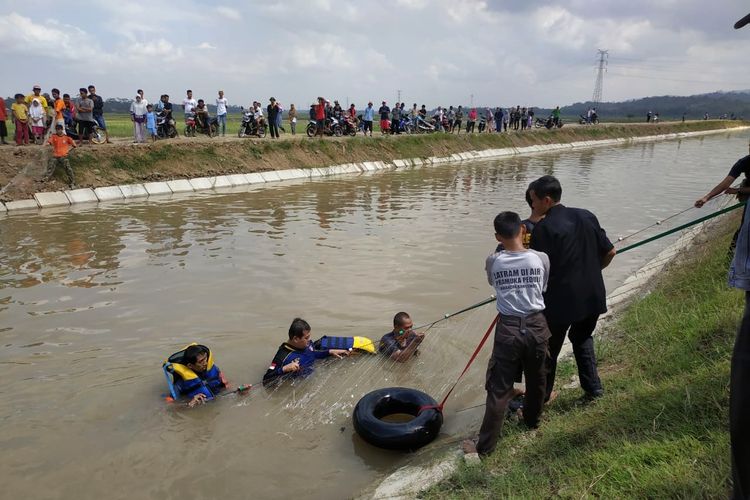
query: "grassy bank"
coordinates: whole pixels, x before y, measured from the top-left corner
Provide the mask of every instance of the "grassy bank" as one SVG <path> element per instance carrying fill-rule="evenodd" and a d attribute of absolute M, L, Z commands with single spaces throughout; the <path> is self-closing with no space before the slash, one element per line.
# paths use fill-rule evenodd
<path fill-rule="evenodd" d="M 612 124 L 588 127 L 578 126 L 553 130 L 539 129 L 523 132 L 451 135 L 443 133 L 393 136 L 322 138 L 311 139 L 299 134 L 282 140 L 196 137 L 160 141 L 150 144 L 134 145 L 124 141 L 98 146 L 85 145 L 71 153 L 70 162 L 75 172 L 78 186 L 97 187 L 129 183 L 296 168 L 309 168 L 359 162 L 449 155 L 465 151 L 581 141 L 733 128 L 747 123 L 736 121 L 697 121 L 684 123 L 638 124 Z M 0 148 L 0 185 L 12 184 L 3 195 L 5 200 L 30 198 L 34 192 L 66 189 L 61 172 L 48 183 L 29 178 L 27 182 L 10 182 L 16 174 L 31 165 L 38 165 L 37 171 L 42 171 L 49 149 L 37 146 L 21 148 Z"/>
<path fill-rule="evenodd" d="M 281 141 L 244 139 L 163 141 L 143 147 L 122 146 L 111 148 L 87 148 L 76 153 L 71 162 L 84 183 L 88 185 L 105 185 L 129 181 L 152 180 L 280 169 L 321 167 L 340 163 L 385 160 L 417 157 L 444 156 L 458 152 L 491 148 L 518 147 L 530 145 L 637 136 L 686 131 L 695 131 L 736 126 L 741 122 L 694 122 L 689 124 L 633 125 L 611 125 L 604 127 L 574 127 L 555 130 L 536 130 L 532 133 L 451 135 L 437 134 L 390 137 L 367 137 L 310 139 L 305 137 Z"/>
<path fill-rule="evenodd" d="M 539 430 L 525 433 L 516 425 L 507 426 L 497 452 L 479 466 L 462 466 L 452 478 L 424 494 L 428 498 L 585 498 L 728 498 L 729 492 L 728 396 L 729 362 L 735 331 L 742 314 L 742 293 L 727 287 L 727 249 L 731 234 L 739 220 L 736 216 L 713 227 L 703 242 L 695 246 L 684 261 L 672 265 L 662 276 L 652 293 L 631 305 L 609 329 L 609 334 L 598 344 L 601 374 L 607 395 L 588 407 L 576 403 L 581 389 L 562 390 L 560 397 L 549 409 Z M 567 376 L 574 372 L 572 363 L 566 362 Z"/>

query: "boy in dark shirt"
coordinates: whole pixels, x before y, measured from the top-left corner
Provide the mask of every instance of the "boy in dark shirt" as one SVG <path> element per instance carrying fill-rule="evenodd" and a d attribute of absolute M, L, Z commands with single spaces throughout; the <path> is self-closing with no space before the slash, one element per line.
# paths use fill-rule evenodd
<path fill-rule="evenodd" d="M 300 318 L 295 318 L 290 326 L 288 334 L 288 341 L 282 344 L 279 348 L 263 378 L 263 385 L 279 381 L 286 376 L 291 377 L 307 377 L 314 371 L 314 364 L 316 360 L 332 356 L 339 358 L 350 355 L 349 351 L 341 349 L 335 349 L 315 350 L 311 341 L 311 327 L 306 321 Z"/>
<path fill-rule="evenodd" d="M 382 337 L 378 348 L 379 352 L 389 357 L 392 361 L 403 362 L 408 361 L 411 357 L 418 354 L 418 347 L 424 338 L 424 332 L 413 332 L 413 322 L 410 317 L 406 312 L 399 312 L 394 316 L 393 323 L 394 329 Z"/>

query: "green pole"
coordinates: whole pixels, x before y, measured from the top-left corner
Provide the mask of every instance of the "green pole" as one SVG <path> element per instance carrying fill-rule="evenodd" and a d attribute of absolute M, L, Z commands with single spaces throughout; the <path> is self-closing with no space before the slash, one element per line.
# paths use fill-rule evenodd
<path fill-rule="evenodd" d="M 668 236 L 674 233 L 726 213 L 736 209 L 745 205 L 745 203 L 737 203 L 737 204 L 727 207 L 695 220 L 684 224 L 636 243 L 630 245 L 618 250 L 618 254 L 634 249 L 658 239 Z"/>

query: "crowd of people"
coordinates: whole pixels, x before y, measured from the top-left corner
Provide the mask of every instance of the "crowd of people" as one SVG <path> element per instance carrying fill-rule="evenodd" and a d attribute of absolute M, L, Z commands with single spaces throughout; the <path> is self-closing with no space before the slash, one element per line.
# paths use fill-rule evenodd
<path fill-rule="evenodd" d="M 31 94 L 16 93 L 10 109 L 11 120 L 15 129 L 14 139 L 17 146 L 43 143 L 56 129 L 58 125 L 62 127 L 63 133 L 77 140 L 79 146 L 83 140 L 89 140 L 95 128 L 102 131 L 106 141 L 109 141 L 104 118 L 104 101 L 96 92 L 95 85 L 79 88 L 77 97 L 72 98 L 70 94 L 60 92 L 57 88 L 51 89 L 51 94 L 43 93 L 40 85 L 34 85 Z M 7 144 L 8 129 L 6 123 L 8 116 L 4 103 L 0 108 L 0 143 Z"/>
<path fill-rule="evenodd" d="M 505 132 L 509 130 L 525 130 L 534 127 L 535 110 L 531 107 L 502 108 L 450 106 L 428 110 L 424 104 L 407 109 L 405 103 L 395 103 L 392 108 L 384 101 L 376 110 L 371 102 L 361 111 L 353 104 L 344 110 L 337 100 L 332 103 L 321 96 L 310 108 L 309 119 L 314 128 L 312 135 L 333 135 L 332 126 L 341 127 L 355 134 L 359 132 L 372 136 L 374 120 L 378 117 L 381 135 L 420 132 L 474 133 Z M 10 119 L 15 131 L 14 138 L 16 145 L 42 144 L 55 130 L 55 124 L 63 125 L 63 134 L 73 137 L 79 146 L 85 141 L 90 141 L 93 133 L 104 142 L 110 142 L 104 117 L 104 100 L 97 93 L 94 85 L 80 88 L 75 96 L 53 89 L 48 93 L 42 93 L 42 87 L 36 84 L 29 95 L 17 94 L 10 110 Z M 133 137 L 135 144 L 177 136 L 180 123 L 184 123 L 184 135 L 205 134 L 211 136 L 226 136 L 229 103 L 223 91 L 219 90 L 214 102 L 214 117 L 209 111 L 209 103 L 203 99 L 195 99 L 192 90 L 187 90 L 185 98 L 178 104 L 171 103 L 169 94 L 163 94 L 153 103 L 146 98 L 143 89 L 138 89 L 130 105 L 129 113 L 133 126 Z M 278 138 L 280 132 L 286 132 L 285 119 L 293 136 L 297 133 L 298 111 L 293 103 L 286 110 L 281 102 L 272 97 L 266 106 L 255 100 L 243 111 L 243 125 L 248 124 L 248 131 L 261 131 L 254 135 L 263 136 L 267 130 L 272 138 Z M 6 123 L 8 116 L 5 106 L 0 106 L 0 142 L 7 145 L 8 129 Z M 549 118 L 554 125 L 560 123 L 560 109 L 556 107 Z"/>

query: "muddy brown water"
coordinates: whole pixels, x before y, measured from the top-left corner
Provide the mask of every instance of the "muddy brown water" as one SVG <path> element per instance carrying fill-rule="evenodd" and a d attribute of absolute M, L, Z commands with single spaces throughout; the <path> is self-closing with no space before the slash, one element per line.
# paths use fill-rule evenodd
<path fill-rule="evenodd" d="M 494 248 L 492 217 L 505 208 L 528 213 L 522 194 L 530 181 L 544 174 L 556 174 L 563 184 L 563 203 L 592 209 L 613 240 L 684 209 L 724 176 L 735 160 L 747 152 L 748 134 L 740 132 L 684 140 L 574 151 L 274 185 L 235 192 L 7 215 L 0 218 L 0 363 L 2 370 L 0 417 L 0 474 L 4 498 L 220 498 L 279 497 L 348 498 L 382 475 L 422 455 L 385 452 L 363 443 L 353 432 L 350 414 L 358 398 L 374 388 L 396 385 L 420 388 L 438 399 L 462 368 L 493 316 L 492 305 L 439 324 L 429 332 L 418 358 L 398 367 L 373 355 L 320 364 L 312 378 L 269 392 L 257 386 L 246 396 L 231 395 L 192 411 L 166 402 L 161 360 L 192 340 L 210 345 L 222 370 L 234 384 L 258 383 L 295 315 L 311 322 L 314 335 L 361 335 L 376 339 L 389 330 L 393 313 L 406 309 L 420 325 L 490 296 L 483 272 L 484 257 Z M 441 436 L 423 454 L 476 430 L 483 410 L 455 411 L 482 401 L 486 351 L 449 401 Z M 604 274 L 610 291 L 658 252 L 668 239 L 616 258 Z M 692 210 L 673 221 L 679 223 L 709 212 Z"/>

